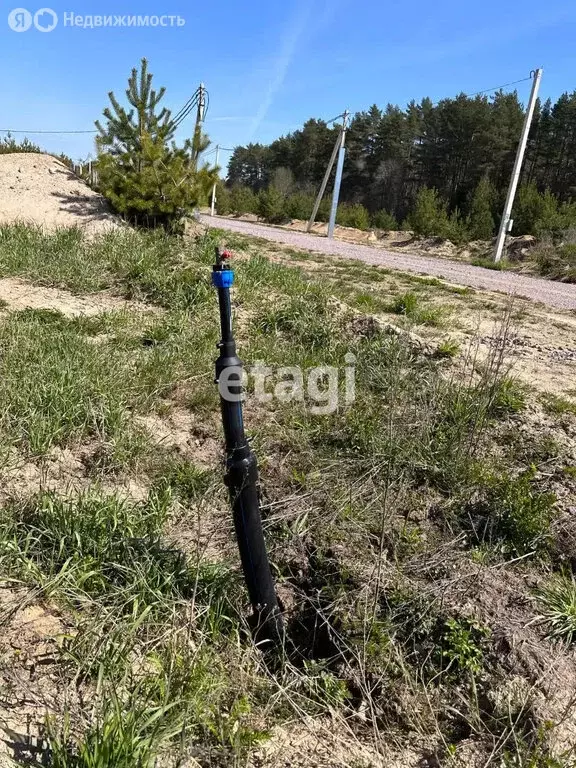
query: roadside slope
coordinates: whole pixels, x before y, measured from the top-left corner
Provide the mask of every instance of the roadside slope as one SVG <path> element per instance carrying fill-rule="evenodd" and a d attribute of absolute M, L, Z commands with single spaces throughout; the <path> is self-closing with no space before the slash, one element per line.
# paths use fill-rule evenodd
<path fill-rule="evenodd" d="M 91 235 L 121 226 L 122 222 L 110 212 L 107 202 L 101 195 L 94 191 L 80 178 L 55 157 L 40 153 L 9 153 L 0 155 L 0 226 L 21 223 L 39 226 L 45 231 L 51 231 L 58 228 L 76 226 Z"/>
<path fill-rule="evenodd" d="M 363 245 L 358 245 L 263 225 L 217 217 L 201 216 L 202 222 L 210 226 L 257 237 L 291 246 L 334 256 L 359 260 L 369 264 L 441 278 L 450 282 L 484 290 L 520 296 L 560 309 L 576 310 L 576 285 L 555 282 L 503 271 L 492 270 L 463 263 L 408 254 L 401 254 Z"/>

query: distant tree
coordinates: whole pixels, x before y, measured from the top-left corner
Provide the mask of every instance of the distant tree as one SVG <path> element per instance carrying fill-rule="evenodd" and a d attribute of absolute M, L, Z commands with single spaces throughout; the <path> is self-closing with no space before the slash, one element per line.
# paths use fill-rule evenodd
<path fill-rule="evenodd" d="M 238 185 L 250 187 L 253 192 L 258 192 L 268 185 L 270 173 L 270 165 L 269 161 L 270 149 L 260 144 L 249 144 L 245 147 L 236 147 L 229 161 L 227 178 L 230 186 Z"/>
<path fill-rule="evenodd" d="M 433 103 L 429 98 L 410 102 L 405 108 L 392 104 L 381 107 L 375 104 L 352 117 L 347 135 L 347 148 L 340 198 L 342 203 L 362 203 L 372 215 L 381 210 L 387 211 L 400 222 L 413 217 L 421 188 L 435 189 L 443 207 L 433 206 L 434 234 L 457 239 L 469 235 L 487 237 L 498 222 L 498 203 L 504 202 L 524 117 L 524 108 L 516 92 L 498 91 L 492 95 L 469 96 L 462 94 Z M 321 120 L 310 119 L 299 129 L 278 138 L 269 145 L 252 145 L 237 148 L 230 166 L 230 181 L 249 185 L 256 192 L 272 184 L 288 195 L 289 215 L 301 219 L 302 206 L 292 196 L 297 193 L 314 194 L 320 185 L 338 130 Z M 521 184 L 534 184 L 539 196 L 548 189 L 562 207 L 576 199 L 576 92 L 563 94 L 553 103 L 537 104 Z M 532 231 L 542 228 L 536 222 L 551 222 L 552 202 L 550 198 L 536 220 L 524 205 L 520 213 L 521 230 Z M 293 188 L 273 176 L 287 169 L 293 176 Z M 329 194 L 322 203 L 317 220 L 326 220 Z M 489 209 L 486 201 L 490 184 L 495 198 Z M 571 212 L 554 221 L 558 230 L 559 222 L 572 217 Z M 422 223 L 422 206 L 415 219 Z M 298 217 L 292 212 L 299 206 Z"/>
<path fill-rule="evenodd" d="M 0 139 L 0 154 L 19 153 L 41 153 L 42 149 L 37 145 L 29 141 L 26 136 L 22 141 L 17 141 L 9 132 L 5 137 Z"/>
<path fill-rule="evenodd" d="M 440 197 L 437 190 L 423 186 L 418 192 L 413 209 L 406 223 L 409 229 L 413 230 L 415 234 L 426 237 L 433 236 L 438 236 L 445 237 L 448 227 L 448 217 L 446 204 Z"/>
<path fill-rule="evenodd" d="M 370 218 L 367 209 L 361 204 L 352 204 L 343 203 L 338 206 L 336 220 L 339 225 L 355 228 L 362 230 L 367 230 L 370 225 Z"/>
<path fill-rule="evenodd" d="M 547 231 L 551 232 L 561 227 L 561 218 L 557 199 L 548 189 L 540 193 L 535 183 L 522 185 L 518 191 L 513 210 L 514 234 L 539 234 Z"/>
<path fill-rule="evenodd" d="M 231 192 L 220 180 L 217 185 L 216 194 L 216 212 L 220 215 L 226 215 L 232 213 L 231 198 Z"/>
<path fill-rule="evenodd" d="M 259 193 L 258 214 L 266 221 L 273 223 L 281 223 L 286 217 L 285 204 L 286 198 L 279 190 L 272 186 L 267 189 Z"/>
<path fill-rule="evenodd" d="M 297 192 L 290 195 L 287 199 L 285 204 L 285 208 L 287 216 L 292 219 L 307 220 L 310 218 L 313 208 L 315 199 L 313 195 L 303 192 Z"/>
<path fill-rule="evenodd" d="M 376 229 L 380 229 L 386 231 L 393 231 L 398 229 L 398 223 L 394 216 L 385 210 L 379 210 L 372 215 L 371 220 L 371 226 Z"/>
<path fill-rule="evenodd" d="M 129 79 L 126 95 L 130 107 L 123 107 L 113 93 L 108 93 L 111 105 L 103 111 L 105 123 L 95 122 L 99 133 L 97 137 L 99 188 L 118 212 L 137 223 L 173 227 L 180 217 L 208 198 L 209 191 L 217 177 L 215 169 L 204 165 L 198 169 L 196 161 L 198 149 L 207 147 L 207 140 L 196 136 L 194 142 L 187 141 L 178 149 L 173 140 L 176 128 L 168 109 L 159 107 L 166 89 L 154 90 L 152 86 L 153 75 L 148 70 L 146 59 L 142 59 L 140 71 L 134 68 Z"/>
<path fill-rule="evenodd" d="M 236 185 L 230 190 L 230 203 L 231 211 L 237 215 L 241 215 L 249 213 L 258 213 L 258 198 L 248 186 Z"/>
<path fill-rule="evenodd" d="M 495 224 L 492 212 L 495 200 L 495 191 L 487 176 L 484 176 L 477 185 L 471 202 L 467 225 L 469 233 L 472 239 L 487 240 L 493 236 Z"/>
<path fill-rule="evenodd" d="M 286 196 L 292 192 L 294 187 L 294 177 L 292 172 L 289 168 L 279 167 L 273 171 L 271 179 L 271 186 L 275 187 L 281 193 Z"/>

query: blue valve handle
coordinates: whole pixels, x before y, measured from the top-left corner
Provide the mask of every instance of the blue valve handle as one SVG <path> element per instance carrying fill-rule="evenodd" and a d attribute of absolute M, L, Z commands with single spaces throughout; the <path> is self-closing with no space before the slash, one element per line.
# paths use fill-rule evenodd
<path fill-rule="evenodd" d="M 231 269 L 225 269 L 221 270 L 214 270 L 212 273 L 212 285 L 217 288 L 229 288 L 233 285 L 234 281 L 234 271 Z"/>

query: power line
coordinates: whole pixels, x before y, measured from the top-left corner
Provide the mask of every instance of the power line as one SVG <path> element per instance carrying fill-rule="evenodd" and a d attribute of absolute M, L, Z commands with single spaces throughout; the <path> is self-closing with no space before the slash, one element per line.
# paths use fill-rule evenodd
<path fill-rule="evenodd" d="M 95 134 L 99 131 L 93 130 L 28 130 L 0 129 L 0 133 L 43 135 L 70 135 Z M 198 104 L 198 88 L 191 98 L 186 102 L 173 119 L 177 128 L 181 123 Z M 503 89 L 532 79 L 532 74 L 531 76 L 497 86 L 477 91 L 470 94 L 464 94 L 469 98 Z M 205 91 L 207 102 L 205 108 L 204 116 L 207 113 L 210 101 L 208 90 Z M 333 123 L 344 115 L 338 115 L 325 123 Z"/>
<path fill-rule="evenodd" d="M 524 78 L 494 87 L 475 92 L 471 94 L 467 94 L 469 98 L 486 93 L 499 90 L 520 83 L 532 80 L 532 74 L 528 77 Z"/>
<path fill-rule="evenodd" d="M 24 130 L 4 129 L 0 129 L 0 133 L 21 134 L 32 134 L 36 135 L 43 134 L 94 134 L 99 132 L 95 130 L 65 130 L 61 131 L 43 130 L 33 131 L 35 130 Z"/>
<path fill-rule="evenodd" d="M 484 89 L 470 94 L 465 93 L 463 94 L 469 98 L 472 98 L 479 95 L 496 91 L 524 82 L 532 80 L 532 72 L 530 76 L 523 78 L 494 87 Z M 328 123 L 333 123 L 337 120 L 343 117 L 343 113 L 331 119 L 324 122 Z M 435 102 L 432 102 L 433 106 L 438 105 L 439 101 Z"/>

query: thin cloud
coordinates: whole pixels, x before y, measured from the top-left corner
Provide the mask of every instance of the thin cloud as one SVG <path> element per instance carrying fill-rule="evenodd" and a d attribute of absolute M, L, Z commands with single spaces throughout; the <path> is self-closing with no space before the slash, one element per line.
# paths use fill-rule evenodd
<path fill-rule="evenodd" d="M 272 68 L 272 76 L 267 89 L 266 94 L 255 115 L 250 130 L 250 140 L 253 138 L 266 116 L 277 94 L 283 86 L 288 70 L 293 60 L 299 42 L 306 28 L 310 14 L 309 7 L 300 5 L 295 15 L 291 20 L 286 30 L 280 46 L 279 54 Z"/>
<path fill-rule="evenodd" d="M 250 116 L 217 116 L 215 117 L 208 117 L 207 122 L 246 122 L 254 119 Z"/>

